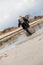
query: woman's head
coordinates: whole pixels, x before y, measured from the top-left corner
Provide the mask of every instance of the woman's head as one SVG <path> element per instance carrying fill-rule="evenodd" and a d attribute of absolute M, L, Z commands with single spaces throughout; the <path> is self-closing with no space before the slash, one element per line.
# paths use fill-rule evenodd
<path fill-rule="evenodd" d="M 29 15 L 26 15 L 25 18 L 28 19 L 29 19 Z"/>

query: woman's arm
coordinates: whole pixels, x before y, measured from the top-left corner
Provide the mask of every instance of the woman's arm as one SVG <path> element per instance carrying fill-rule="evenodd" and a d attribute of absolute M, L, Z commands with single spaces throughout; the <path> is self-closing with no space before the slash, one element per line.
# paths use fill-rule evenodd
<path fill-rule="evenodd" d="M 18 20 L 18 26 L 19 28 L 21 24 L 20 21 L 21 20 Z"/>

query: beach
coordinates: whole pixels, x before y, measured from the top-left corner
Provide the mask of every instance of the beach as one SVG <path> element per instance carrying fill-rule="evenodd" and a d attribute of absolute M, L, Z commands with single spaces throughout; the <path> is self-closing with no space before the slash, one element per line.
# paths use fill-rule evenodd
<path fill-rule="evenodd" d="M 36 33 L 32 36 L 29 36 L 31 37 L 22 42 L 18 44 L 14 47 L 6 51 L 1 54 L 0 55 L 0 65 L 43 65 L 43 30 L 40 30 L 40 34 L 38 34 L 38 31 L 37 34 L 39 35 L 36 36 L 35 37 Z"/>

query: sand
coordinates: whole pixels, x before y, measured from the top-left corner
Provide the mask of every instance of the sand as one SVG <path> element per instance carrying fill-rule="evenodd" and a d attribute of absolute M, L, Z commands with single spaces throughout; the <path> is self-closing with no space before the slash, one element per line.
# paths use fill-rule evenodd
<path fill-rule="evenodd" d="M 17 46 L 5 52 L 2 53 L 4 54 L 0 54 L 0 65 L 43 65 L 43 33 L 39 34 L 38 36 L 34 37 L 36 35 L 32 36 L 31 37 L 33 38 L 29 38 L 25 41 L 20 44 L 16 45 Z M 42 32 L 43 30 L 41 31 L 39 32 Z"/>

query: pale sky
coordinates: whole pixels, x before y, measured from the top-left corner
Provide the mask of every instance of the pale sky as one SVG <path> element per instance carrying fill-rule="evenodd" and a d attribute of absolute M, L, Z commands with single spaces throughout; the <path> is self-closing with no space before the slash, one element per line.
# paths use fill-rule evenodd
<path fill-rule="evenodd" d="M 17 24 L 18 17 L 21 15 L 25 16 L 26 14 L 30 14 L 32 16 L 39 15 L 43 15 L 43 0 L 0 0 L 0 30 L 2 30 L 8 27 L 16 26 Z"/>

